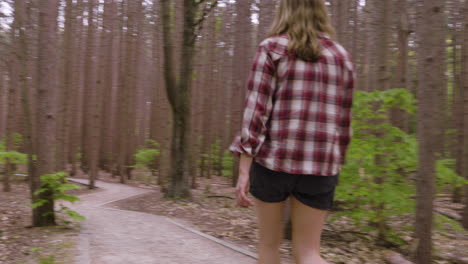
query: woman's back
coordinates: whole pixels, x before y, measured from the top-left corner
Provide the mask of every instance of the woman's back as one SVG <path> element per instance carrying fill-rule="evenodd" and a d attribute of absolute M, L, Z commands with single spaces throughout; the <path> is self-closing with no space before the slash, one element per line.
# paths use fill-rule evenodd
<path fill-rule="evenodd" d="M 336 175 L 344 161 L 344 157 L 350 136 L 350 110 L 352 102 L 352 93 L 354 81 L 353 64 L 347 51 L 340 45 L 325 34 L 320 34 L 319 41 L 322 48 L 322 55 L 315 62 L 302 60 L 288 50 L 289 39 L 285 33 L 265 39 L 259 46 L 247 85 L 243 129 L 229 149 L 234 152 L 238 150 L 249 150 L 259 164 L 276 171 L 299 174 L 310 174 L 328 176 Z"/>

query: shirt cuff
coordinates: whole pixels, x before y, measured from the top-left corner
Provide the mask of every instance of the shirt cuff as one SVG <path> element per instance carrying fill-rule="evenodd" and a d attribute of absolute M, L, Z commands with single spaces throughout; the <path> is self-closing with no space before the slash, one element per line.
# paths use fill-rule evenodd
<path fill-rule="evenodd" d="M 229 147 L 228 150 L 232 153 L 238 157 L 240 157 L 241 154 L 244 154 L 254 157 L 256 154 L 253 148 L 244 144 L 242 144 L 241 136 L 238 134 L 233 141 Z"/>

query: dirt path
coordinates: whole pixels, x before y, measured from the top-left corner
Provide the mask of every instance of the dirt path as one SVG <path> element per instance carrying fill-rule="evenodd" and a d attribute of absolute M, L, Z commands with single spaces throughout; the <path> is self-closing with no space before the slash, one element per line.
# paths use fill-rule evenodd
<path fill-rule="evenodd" d="M 95 185 L 103 190 L 99 192 L 80 196 L 82 201 L 70 206 L 88 219 L 81 224 L 82 228 L 78 245 L 78 252 L 75 263 L 80 264 L 175 264 L 182 263 L 201 264 L 220 263 L 251 264 L 255 263 L 254 258 L 247 256 L 214 241 L 215 239 L 202 234 L 197 234 L 195 230 L 190 231 L 182 227 L 180 223 L 163 216 L 115 209 L 106 207 L 109 203 L 150 192 L 147 190 L 120 184 L 108 183 L 97 181 Z M 84 179 L 72 179 L 77 182 L 88 183 Z"/>

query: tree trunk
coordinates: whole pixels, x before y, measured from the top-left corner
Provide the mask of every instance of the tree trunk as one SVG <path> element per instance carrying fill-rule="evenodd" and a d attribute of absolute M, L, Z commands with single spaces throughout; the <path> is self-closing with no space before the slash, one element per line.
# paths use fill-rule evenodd
<path fill-rule="evenodd" d="M 0 140 L 4 139 L 6 134 L 6 127 L 7 99 L 7 85 L 5 85 L 6 76 L 4 64 L 6 64 L 6 62 L 2 61 L 0 61 Z"/>
<path fill-rule="evenodd" d="M 32 190 L 37 189 L 36 170 L 36 163 L 33 159 L 33 154 L 36 153 L 32 139 L 34 118 L 31 109 L 32 103 L 30 99 L 31 87 L 29 80 L 32 75 L 28 68 L 28 57 L 30 48 L 28 45 L 27 37 L 28 37 L 26 29 L 30 27 L 31 20 L 27 15 L 27 10 L 28 6 L 26 1 L 15 1 L 15 19 L 17 19 L 18 27 L 17 49 L 18 48 L 16 55 L 19 65 L 20 76 L 19 77 L 21 93 L 21 105 L 23 109 L 25 127 L 24 136 L 24 144 L 28 159 L 28 177 L 31 193 L 31 200 L 34 201 L 36 200 Z M 38 213 L 33 210 L 33 214 Z"/>
<path fill-rule="evenodd" d="M 99 102 L 97 96 L 98 95 L 96 83 L 97 77 L 97 70 L 96 37 L 96 30 L 97 26 L 95 20 L 96 20 L 95 16 L 96 0 L 90 0 L 88 3 L 88 28 L 87 39 L 86 62 L 86 70 L 85 77 L 86 83 L 83 109 L 84 135 L 84 139 L 82 143 L 84 151 L 83 153 L 86 161 L 86 167 L 88 170 L 89 183 L 88 187 L 91 189 L 95 188 L 95 181 L 98 171 L 98 157 L 99 145 L 98 138 L 99 132 L 97 128 L 99 120 L 99 113 L 98 106 Z"/>
<path fill-rule="evenodd" d="M 71 170 L 70 175 L 72 176 L 76 175 L 77 163 L 77 155 L 82 153 L 83 149 L 79 148 L 81 140 L 80 135 L 80 129 L 82 122 L 82 118 L 79 117 L 83 114 L 82 104 L 83 96 L 81 91 L 82 85 L 82 79 L 84 67 L 83 66 L 83 57 L 84 52 L 82 52 L 86 40 L 83 36 L 83 15 L 84 7 L 83 0 L 79 0 L 74 4 L 73 8 L 76 13 L 75 16 L 73 31 L 73 38 L 77 40 L 73 44 L 73 52 L 68 55 L 73 57 L 73 62 L 72 89 L 73 99 L 70 108 L 72 113 L 71 117 L 72 119 L 71 128 L 69 132 L 70 143 L 68 154 L 68 159 L 71 166 Z"/>
<path fill-rule="evenodd" d="M 203 88 L 204 95 L 209 94 L 213 96 L 203 96 L 204 100 L 203 104 L 203 128 L 202 133 L 203 137 L 202 148 L 202 153 L 205 154 L 203 171 L 206 173 L 207 178 L 211 178 L 213 166 L 212 165 L 213 158 L 211 152 L 214 141 L 213 132 L 213 121 L 212 114 L 216 111 L 213 107 L 216 99 L 212 90 L 215 85 L 215 74 L 214 70 L 215 68 L 216 48 L 215 44 L 216 34 L 216 22 L 214 14 L 213 12 L 208 18 L 205 33 L 205 44 L 202 48 L 206 49 L 206 55 L 203 56 L 204 62 L 203 68 L 204 82 Z"/>
<path fill-rule="evenodd" d="M 158 175 L 157 184 L 162 186 L 167 178 L 164 178 L 167 174 L 170 155 L 170 131 L 171 127 L 170 120 L 172 120 L 166 95 L 166 91 L 163 72 L 164 63 L 163 52 L 162 20 L 160 15 L 161 7 L 160 0 L 153 0 L 153 12 L 155 24 L 153 31 L 153 62 L 155 66 L 153 67 L 155 71 L 153 76 L 155 77 L 153 91 L 151 122 L 150 138 L 157 141 L 160 145 L 160 155 L 156 162 L 155 166 L 158 170 Z"/>
<path fill-rule="evenodd" d="M 129 103 L 128 108 L 128 148 L 126 158 L 127 176 L 131 178 L 133 168 L 130 166 L 134 165 L 135 160 L 134 155 L 136 153 L 137 145 L 138 120 L 137 109 L 138 95 L 142 88 L 139 79 L 140 74 L 143 70 L 141 65 L 143 50 L 142 46 L 144 42 L 144 38 L 142 20 L 144 16 L 143 11 L 143 0 L 136 1 L 132 0 L 132 5 L 134 5 L 129 16 L 129 20 L 130 25 L 127 37 L 127 41 L 132 44 L 127 46 L 127 50 L 128 60 L 126 65 L 131 68 L 127 68 L 128 79 L 127 86 L 129 98 L 128 99 Z"/>
<path fill-rule="evenodd" d="M 15 124 L 16 102 L 15 102 L 18 95 L 18 82 L 19 76 L 18 72 L 19 70 L 17 57 L 11 56 L 10 61 L 10 67 L 9 76 L 10 80 L 8 85 L 7 94 L 8 101 L 6 107 L 6 126 L 5 147 L 5 151 L 15 151 L 14 140 Z M 13 172 L 13 165 L 8 157 L 5 160 L 3 182 L 3 192 L 11 192 L 11 187 L 10 180 L 12 176 Z M 15 10 L 15 22 L 12 26 L 12 39 L 13 43 L 17 42 L 17 38 L 14 33 L 17 29 L 18 25 L 18 14 L 20 10 Z M 15 51 L 18 52 L 25 52 L 20 50 Z"/>
<path fill-rule="evenodd" d="M 462 176 L 466 179 L 468 179 L 468 1 L 465 1 L 464 16 L 464 40 L 462 60 L 463 70 L 462 74 L 463 78 L 463 95 L 464 101 L 462 105 L 464 106 L 463 113 L 464 118 L 463 123 L 463 141 L 460 143 L 464 146 L 463 149 L 462 163 L 463 165 L 462 172 Z M 462 224 L 465 229 L 468 229 L 468 185 L 465 185 L 465 205 L 463 211 Z"/>
<path fill-rule="evenodd" d="M 15 3 L 14 20 L 11 27 L 11 34 L 12 48 L 16 50 L 11 54 L 15 54 L 18 56 L 9 56 L 9 65 L 10 69 L 9 74 L 9 81 L 7 91 L 6 115 L 5 151 L 9 152 L 15 150 L 14 140 L 16 107 L 16 98 L 18 97 L 19 77 L 21 54 L 25 52 L 20 46 L 20 37 L 22 37 L 15 33 L 21 31 L 20 27 L 24 26 L 24 4 L 20 3 Z M 6 158 L 5 161 L 3 175 L 3 192 L 11 192 L 11 186 L 10 182 L 13 172 L 14 164 L 11 163 L 9 158 Z"/>
<path fill-rule="evenodd" d="M 463 11 L 464 9 L 461 2 L 453 1 L 450 10 L 450 19 L 449 23 L 454 25 L 451 29 L 451 39 L 450 48 L 452 49 L 451 64 L 452 78 L 451 82 L 453 87 L 452 98 L 451 99 L 452 106 L 449 120 L 451 124 L 450 129 L 456 131 L 449 141 L 450 157 L 456 160 L 455 172 L 462 177 L 463 173 L 463 157 L 462 159 L 464 145 L 459 143 L 463 142 L 463 121 L 464 117 L 463 112 L 463 82 L 461 72 L 464 66 L 458 67 L 462 64 L 461 57 L 461 50 L 464 48 L 462 31 L 463 27 L 463 23 L 458 22 L 463 19 L 463 15 L 460 15 L 460 10 Z M 452 193 L 452 203 L 462 203 L 463 197 L 463 186 L 458 187 L 454 186 Z M 461 23 L 461 27 L 457 25 Z"/>
<path fill-rule="evenodd" d="M 106 3 L 103 22 L 103 29 L 101 37 L 100 54 L 101 54 L 100 65 L 100 85 L 103 90 L 101 105 L 102 130 L 100 132 L 100 141 L 102 141 L 99 157 L 100 157 L 99 167 L 108 172 L 112 171 L 113 158 L 112 154 L 114 134 L 113 131 L 113 110 L 115 107 L 115 101 L 114 92 L 116 72 L 116 64 L 118 56 L 118 53 L 116 49 L 118 38 L 115 36 L 119 33 L 116 26 L 119 17 L 118 12 L 117 2 L 113 0 Z"/>
<path fill-rule="evenodd" d="M 233 105 L 231 110 L 233 118 L 232 117 L 231 134 L 231 138 L 234 138 L 236 132 L 241 127 L 243 107 L 244 108 L 246 90 L 245 85 L 248 74 L 249 66 L 252 60 L 251 55 L 252 52 L 250 38 L 249 39 L 251 25 L 250 24 L 250 20 L 251 12 L 250 8 L 252 0 L 236 1 L 236 11 L 237 15 L 235 21 L 234 61 L 233 78 L 234 91 L 232 95 Z M 235 186 L 237 181 L 239 171 L 239 158 L 235 158 L 235 161 L 233 165 L 232 178 L 232 185 Z"/>
<path fill-rule="evenodd" d="M 419 60 L 419 77 L 418 98 L 419 102 L 418 109 L 418 115 L 417 134 L 419 141 L 419 167 L 417 176 L 416 201 L 415 236 L 417 242 L 417 246 L 415 254 L 415 262 L 418 264 L 426 264 L 432 262 L 432 239 L 433 217 L 433 204 L 435 189 L 435 169 L 436 153 L 438 149 L 433 139 L 437 137 L 438 118 L 433 118 L 439 116 L 438 109 L 435 107 L 441 99 L 438 95 L 440 90 L 440 78 L 444 73 L 439 65 L 444 64 L 444 60 L 440 58 L 440 48 L 445 46 L 445 39 L 441 42 L 440 34 L 445 34 L 440 30 L 444 24 L 444 0 L 429 0 L 424 2 L 420 16 L 420 20 L 421 26 L 419 32 L 420 36 L 419 43 L 420 47 Z"/>
<path fill-rule="evenodd" d="M 62 113 L 58 116 L 62 125 L 58 125 L 58 130 L 57 132 L 62 140 L 60 147 L 57 152 L 56 170 L 58 171 L 66 169 L 67 160 L 70 143 L 70 131 L 72 119 L 71 116 L 72 114 L 70 104 L 71 106 L 75 97 L 71 96 L 73 89 L 72 81 L 74 72 L 73 71 L 74 60 L 73 53 L 73 41 L 74 23 L 75 19 L 73 9 L 73 0 L 66 0 L 65 15 L 64 42 L 63 55 L 63 71 L 64 69 L 63 78 L 61 84 L 60 113 Z"/>
<path fill-rule="evenodd" d="M 410 33 L 409 27 L 408 16 L 406 5 L 407 0 L 399 0 L 396 7 L 401 11 L 399 11 L 398 28 L 398 64 L 397 68 L 395 84 L 395 88 L 408 89 L 407 81 L 408 71 L 408 41 Z M 408 115 L 403 111 L 399 109 L 391 109 L 391 118 L 392 124 L 404 131 L 409 132 L 408 124 Z"/>
<path fill-rule="evenodd" d="M 380 32 L 379 36 L 376 40 L 374 48 L 376 49 L 376 53 L 372 53 L 377 57 L 373 58 L 377 67 L 377 77 L 374 90 L 384 91 L 390 88 L 389 59 L 390 18 L 391 10 L 390 0 L 381 0 L 383 1 L 374 2 L 372 7 L 374 31 L 376 32 Z M 378 230 L 379 241 L 385 241 L 387 228 L 383 214 L 385 209 L 385 204 L 382 202 L 377 202 L 372 206 L 376 213 L 375 223 Z M 383 184 L 386 180 L 386 176 L 381 169 L 377 175 L 375 175 L 374 182 L 377 184 Z M 379 167 L 386 167 L 389 165 L 383 163 L 382 155 L 375 155 L 375 164 Z M 385 118 L 371 121 L 371 125 L 377 125 L 388 122 Z M 378 138 L 384 137 L 385 131 L 377 130 L 373 130 L 373 134 Z"/>
<path fill-rule="evenodd" d="M 32 175 L 33 181 L 33 185 L 31 191 L 34 192 L 43 187 L 39 177 L 46 174 L 54 173 L 55 165 L 56 140 L 57 96 L 58 81 L 57 56 L 57 30 L 58 0 L 48 0 L 42 2 L 39 6 L 39 10 L 38 75 L 38 82 L 37 113 L 38 117 L 36 142 L 37 148 L 37 175 Z M 33 209 L 33 225 L 38 226 L 55 225 L 54 201 L 50 190 L 34 196 L 33 203 L 39 199 L 45 199 L 48 203 Z"/>
<path fill-rule="evenodd" d="M 276 4 L 277 6 L 277 0 L 260 0 L 259 5 L 259 19 L 258 17 L 259 22 L 258 26 L 257 41 L 255 42 L 259 43 L 264 39 L 265 39 L 267 35 L 274 18 L 275 14 Z"/>
<path fill-rule="evenodd" d="M 169 17 L 170 9 L 168 0 L 162 0 L 162 11 L 164 43 L 164 73 L 167 92 L 173 115 L 173 125 L 171 153 L 171 158 L 170 185 L 166 197 L 186 197 L 190 195 L 190 191 L 188 182 L 189 176 L 189 155 L 188 155 L 190 123 L 190 88 L 192 80 L 194 50 L 195 46 L 195 22 L 196 6 L 194 1 L 190 0 L 184 0 L 183 12 L 184 16 L 182 54 L 180 61 L 180 71 L 177 79 L 174 70 L 174 64 L 172 50 L 172 40 L 170 36 L 170 24 Z"/>

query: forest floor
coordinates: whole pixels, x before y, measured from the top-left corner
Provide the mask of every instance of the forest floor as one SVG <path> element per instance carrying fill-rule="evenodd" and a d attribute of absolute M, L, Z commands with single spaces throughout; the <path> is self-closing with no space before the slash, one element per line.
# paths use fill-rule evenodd
<path fill-rule="evenodd" d="M 80 224 L 81 229 L 77 227 L 65 228 L 57 227 L 31 228 L 31 214 L 28 184 L 16 180 L 10 193 L 0 192 L 0 264 L 43 263 L 75 263 L 70 260 L 78 255 L 77 264 L 96 263 L 153 263 L 156 257 L 159 263 L 219 263 L 216 259 L 222 258 L 224 263 L 254 263 L 253 259 L 215 243 L 199 235 L 196 230 L 244 250 L 255 252 L 257 238 L 254 208 L 242 209 L 235 206 L 234 189 L 226 178 L 214 176 L 210 179 L 204 178 L 198 179 L 198 188 L 192 191 L 192 199 L 180 200 L 172 200 L 164 199 L 159 187 L 154 184 L 155 178 L 141 172 L 135 172 L 135 179 L 129 180 L 127 185 L 105 183 L 118 183 L 118 178 L 113 178 L 105 173 L 100 173 L 97 190 L 74 190 L 73 194 L 79 195 L 83 200 L 71 207 L 88 218 Z M 376 264 L 385 263 L 384 257 L 389 251 L 387 247 L 381 245 L 372 232 L 358 230 L 348 219 L 344 218 L 333 222 L 328 222 L 324 228 L 322 244 L 322 255 L 332 264 L 343 263 L 349 264 L 360 263 Z M 433 235 L 437 260 L 433 263 L 468 263 L 454 260 L 454 255 L 459 259 L 468 257 L 468 236 L 466 231 L 458 231 L 444 224 L 439 224 Z M 439 197 L 436 202 L 437 207 L 451 214 L 459 212 L 462 207 L 458 204 L 451 203 L 447 197 Z M 283 263 L 291 263 L 291 243 L 285 239 L 281 249 L 284 257 Z M 393 219 L 390 224 L 394 227 L 413 222 L 412 215 Z M 411 246 L 390 249 L 405 255 L 410 252 Z M 409 231 L 403 238 L 411 245 L 412 241 Z M 181 224 L 196 231 L 192 232 L 179 227 Z M 81 171 L 77 177 L 87 178 Z M 226 256 L 233 261 L 226 262 Z"/>
<path fill-rule="evenodd" d="M 257 230 L 255 222 L 255 213 L 253 208 L 243 209 L 235 207 L 234 190 L 231 186 L 230 181 L 223 177 L 213 176 L 209 179 L 203 178 L 198 179 L 198 188 L 192 191 L 192 198 L 184 200 L 172 200 L 164 199 L 159 187 L 154 184 L 155 179 L 143 173 L 136 173 L 137 177 L 129 181 L 128 185 L 154 190 L 149 193 L 116 202 L 109 205 L 110 207 L 126 210 L 130 210 L 177 218 L 191 224 L 204 233 L 238 245 L 245 245 L 255 252 L 257 241 Z M 374 232 L 368 231 L 362 231 L 356 228 L 349 219 L 343 218 L 326 224 L 322 237 L 322 255 L 329 263 L 358 264 L 375 264 L 386 263 L 384 259 L 392 252 L 398 252 L 407 256 L 411 250 L 412 240 L 410 231 L 402 237 L 409 245 L 398 248 L 390 248 L 380 244 Z M 434 239 L 436 260 L 434 263 L 444 264 L 453 263 L 459 263 L 455 259 L 468 258 L 468 252 L 464 249 L 468 248 L 468 235 L 466 231 L 455 230 L 448 224 L 440 223 L 434 233 Z M 449 203 L 449 199 L 439 198 L 436 203 L 438 207 L 442 208 L 446 211 L 456 211 L 461 209 L 461 205 Z M 397 229 L 401 225 L 413 223 L 414 219 L 411 215 L 392 219 L 390 224 Z M 284 263 L 291 263 L 291 244 L 289 240 L 284 240 L 281 249 L 284 256 Z M 110 182 L 118 182 L 118 178 L 112 178 L 104 173 L 99 179 Z"/>
<path fill-rule="evenodd" d="M 31 227 L 32 223 L 32 211 L 30 205 L 30 198 L 29 185 L 23 179 L 15 179 L 12 184 L 12 188 L 11 192 L 0 192 L 0 264 L 4 264 L 57 263 L 70 264 L 74 254 L 75 241 L 79 233 L 79 229 L 76 225 L 67 227 L 61 226 L 39 227 Z M 90 192 L 85 189 L 81 190 L 74 190 L 74 194 L 79 195 Z M 60 224 L 60 220 L 56 221 Z"/>

